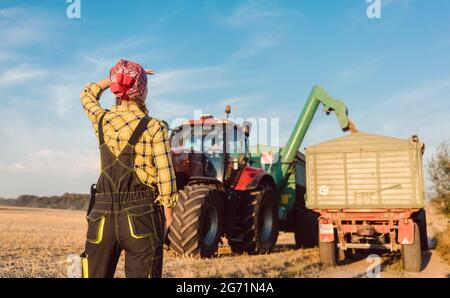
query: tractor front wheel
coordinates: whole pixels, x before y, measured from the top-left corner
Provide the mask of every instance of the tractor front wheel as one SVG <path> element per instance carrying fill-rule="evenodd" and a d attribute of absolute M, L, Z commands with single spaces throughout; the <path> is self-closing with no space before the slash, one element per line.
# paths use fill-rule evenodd
<path fill-rule="evenodd" d="M 169 229 L 168 238 L 170 242 L 170 249 L 178 255 L 192 256 L 197 257 L 211 257 L 217 251 L 222 232 L 224 221 L 224 215 L 223 198 L 222 193 L 215 188 L 205 184 L 186 185 L 179 193 L 179 200 L 173 210 L 173 220 Z"/>

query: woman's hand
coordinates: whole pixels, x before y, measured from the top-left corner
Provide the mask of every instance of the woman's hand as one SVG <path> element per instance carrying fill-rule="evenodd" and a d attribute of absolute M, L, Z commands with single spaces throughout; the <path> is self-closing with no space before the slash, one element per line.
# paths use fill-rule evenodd
<path fill-rule="evenodd" d="M 110 86 L 110 79 L 108 78 L 101 80 L 95 83 L 103 90 L 105 90 L 109 88 Z"/>
<path fill-rule="evenodd" d="M 110 79 L 108 78 L 105 79 L 99 80 L 99 81 L 95 83 L 103 90 L 105 90 L 109 88 L 110 86 Z M 155 74 L 154 70 L 152 69 L 146 69 L 144 70 L 147 75 L 151 75 Z"/>

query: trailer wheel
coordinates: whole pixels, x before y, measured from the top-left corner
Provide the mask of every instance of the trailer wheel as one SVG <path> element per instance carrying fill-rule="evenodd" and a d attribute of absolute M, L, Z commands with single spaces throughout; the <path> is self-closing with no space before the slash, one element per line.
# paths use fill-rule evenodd
<path fill-rule="evenodd" d="M 428 248 L 428 244 L 427 227 L 426 214 L 424 209 L 419 210 L 414 217 L 414 220 L 418 225 L 420 233 L 421 245 L 421 250 L 424 251 L 428 251 L 429 247 Z"/>
<path fill-rule="evenodd" d="M 401 250 L 403 265 L 403 269 L 406 271 L 418 272 L 421 270 L 422 264 L 421 241 L 419 225 L 416 222 L 414 225 L 414 244 L 404 244 L 401 246 Z"/>
<path fill-rule="evenodd" d="M 238 212 L 239 213 L 233 233 L 229 236 L 228 240 L 231 250 L 235 253 L 241 253 L 246 252 L 250 254 L 258 253 L 262 254 L 271 252 L 278 238 L 278 205 L 277 194 L 272 187 L 264 186 L 261 189 L 244 197 Z"/>
<path fill-rule="evenodd" d="M 319 241 L 320 262 L 324 265 L 332 266 L 336 266 L 338 254 L 337 253 L 337 246 L 335 241 L 331 242 L 323 242 Z"/>
<path fill-rule="evenodd" d="M 319 214 L 313 211 L 297 206 L 295 211 L 294 218 L 295 224 L 294 229 L 296 248 L 312 248 L 317 246 L 319 232 L 317 223 L 318 221 Z"/>
<path fill-rule="evenodd" d="M 224 222 L 222 193 L 213 187 L 203 184 L 186 185 L 179 193 L 179 200 L 173 210 L 173 220 L 169 231 L 168 238 L 170 242 L 170 249 L 178 255 L 192 256 L 197 257 L 212 257 L 217 250 L 222 233 L 223 223 Z"/>

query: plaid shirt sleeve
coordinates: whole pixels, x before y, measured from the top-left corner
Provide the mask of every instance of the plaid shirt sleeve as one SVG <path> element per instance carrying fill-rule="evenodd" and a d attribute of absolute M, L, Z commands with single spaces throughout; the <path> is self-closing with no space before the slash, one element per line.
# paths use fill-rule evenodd
<path fill-rule="evenodd" d="M 159 192 L 159 196 L 155 201 L 169 208 L 175 207 L 178 198 L 175 175 L 170 153 L 171 151 L 167 128 L 161 123 L 160 124 L 152 140 L 153 152 L 153 156 L 154 164 L 157 170 L 157 181 Z"/>
<path fill-rule="evenodd" d="M 89 83 L 91 84 L 87 84 L 81 93 L 81 102 L 85 111 L 89 118 L 93 126 L 95 133 L 98 134 L 98 125 L 100 117 L 105 113 L 105 110 L 100 106 L 99 101 L 103 91 L 98 85 L 94 83 Z"/>

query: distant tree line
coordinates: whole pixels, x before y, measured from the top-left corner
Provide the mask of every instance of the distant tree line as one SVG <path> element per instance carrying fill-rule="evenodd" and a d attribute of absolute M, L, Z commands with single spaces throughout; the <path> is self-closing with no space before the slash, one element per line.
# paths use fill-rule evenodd
<path fill-rule="evenodd" d="M 77 194 L 65 193 L 61 196 L 43 196 L 41 197 L 33 195 L 22 195 L 15 199 L 10 199 L 0 198 L 0 205 L 14 206 L 21 207 L 46 208 L 60 209 L 81 210 L 87 210 L 89 202 L 89 194 Z"/>

